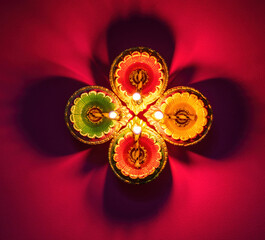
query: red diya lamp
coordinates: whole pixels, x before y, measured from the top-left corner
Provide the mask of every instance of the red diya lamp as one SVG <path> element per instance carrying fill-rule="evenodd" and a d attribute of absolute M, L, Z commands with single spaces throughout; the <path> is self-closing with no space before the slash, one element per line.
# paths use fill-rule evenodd
<path fill-rule="evenodd" d="M 141 111 L 145 109 L 148 105 L 156 100 L 165 90 L 168 80 L 168 71 L 167 66 L 163 58 L 155 51 L 144 47 L 139 47 L 137 48 L 132 48 L 124 51 L 115 59 L 111 67 L 110 74 L 110 82 L 113 90 L 121 100 L 125 102 L 129 108 L 137 115 Z"/>
<path fill-rule="evenodd" d="M 164 168 L 167 161 L 168 151 L 164 140 L 179 146 L 186 146 L 194 144 L 203 139 L 210 129 L 213 118 L 212 109 L 207 99 L 197 90 L 187 87 L 176 87 L 168 90 L 164 93 L 168 80 L 168 71 L 166 63 L 156 51 L 145 47 L 138 47 L 125 50 L 114 61 L 111 67 L 109 78 L 113 92 L 105 88 L 97 86 L 90 86 L 77 90 L 70 98 L 66 106 L 65 115 L 66 124 L 74 137 L 87 144 L 99 144 L 112 139 L 109 149 L 109 163 L 115 174 L 126 183 L 138 184 L 150 182 L 158 176 Z M 145 111 L 144 115 L 149 123 L 154 129 L 150 127 L 142 120 L 136 116 L 132 119 L 129 109 L 136 115 L 141 111 Z M 125 107 L 120 100 L 124 101 Z"/>
<path fill-rule="evenodd" d="M 167 160 L 167 148 L 163 139 L 154 130 L 147 126 L 145 122 L 136 117 L 128 123 L 128 125 L 115 136 L 110 145 L 109 152 L 109 161 L 112 168 L 116 175 L 125 182 L 138 184 L 141 183 L 145 183 L 150 181 L 157 177 L 163 169 Z"/>

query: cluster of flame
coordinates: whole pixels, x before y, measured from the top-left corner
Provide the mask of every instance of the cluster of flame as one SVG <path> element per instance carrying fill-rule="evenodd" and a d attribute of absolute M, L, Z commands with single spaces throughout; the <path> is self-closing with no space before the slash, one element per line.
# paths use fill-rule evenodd
<path fill-rule="evenodd" d="M 192 88 L 180 86 L 165 91 L 168 83 L 168 68 L 163 58 L 154 50 L 143 47 L 138 47 L 125 50 L 113 62 L 110 72 L 110 82 L 113 92 L 105 88 L 97 86 L 88 86 L 78 90 L 70 97 L 65 110 L 65 120 L 72 135 L 82 142 L 89 144 L 100 144 L 112 139 L 109 149 L 109 163 L 116 175 L 125 182 L 137 184 L 149 182 L 158 176 L 166 164 L 168 153 L 165 141 L 180 146 L 186 146 L 194 144 L 203 139 L 210 129 L 213 117 L 211 107 L 206 98 L 198 91 Z"/>

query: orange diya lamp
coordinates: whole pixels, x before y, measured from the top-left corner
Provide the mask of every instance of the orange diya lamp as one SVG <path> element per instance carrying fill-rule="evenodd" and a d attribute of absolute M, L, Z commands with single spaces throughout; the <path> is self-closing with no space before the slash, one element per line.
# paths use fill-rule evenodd
<path fill-rule="evenodd" d="M 192 145 L 202 140 L 208 132 L 211 126 L 213 118 L 212 109 L 207 99 L 198 91 L 189 87 L 176 87 L 171 89 L 170 89 L 157 101 L 155 105 L 151 106 L 144 115 L 152 126 L 153 125 L 159 133 L 166 141 L 179 146 L 187 146 Z"/>

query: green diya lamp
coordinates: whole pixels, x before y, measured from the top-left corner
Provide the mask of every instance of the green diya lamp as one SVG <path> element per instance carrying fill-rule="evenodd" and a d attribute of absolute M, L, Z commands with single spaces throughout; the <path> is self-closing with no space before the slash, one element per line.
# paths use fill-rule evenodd
<path fill-rule="evenodd" d="M 97 86 L 89 86 L 78 90 L 72 96 L 69 100 L 66 107 L 65 113 L 65 117 L 66 123 L 72 135 L 82 142 L 89 144 L 98 144 L 103 143 L 107 141 L 112 138 L 115 133 L 123 126 L 126 125 L 127 122 L 132 116 L 127 108 L 123 106 L 117 97 L 112 92 L 105 88 Z"/>
<path fill-rule="evenodd" d="M 147 183 L 158 177 L 167 162 L 168 152 L 165 141 L 180 146 L 187 146 L 196 143 L 204 138 L 210 129 L 213 118 L 212 109 L 206 97 L 195 89 L 187 87 L 176 87 L 168 90 L 164 93 L 168 80 L 168 71 L 166 63 L 156 51 L 145 47 L 138 47 L 125 50 L 113 62 L 110 72 L 110 82 L 113 92 L 100 86 L 87 86 L 76 91 L 69 99 L 65 111 L 65 121 L 72 135 L 80 141 L 87 144 L 100 144 L 112 139 L 109 149 L 109 163 L 116 176 L 127 183 L 138 184 Z M 148 122 L 145 122 L 137 116 L 142 110 Z"/>

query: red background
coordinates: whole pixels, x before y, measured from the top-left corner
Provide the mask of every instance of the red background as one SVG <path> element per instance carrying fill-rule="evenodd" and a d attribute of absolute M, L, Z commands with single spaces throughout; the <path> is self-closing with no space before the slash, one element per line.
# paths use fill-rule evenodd
<path fill-rule="evenodd" d="M 65 0 L 55 1 L 15 0 L 0 2 L 0 140 L 0 240 L 95 239 L 174 239 L 185 240 L 264 239 L 264 218 L 265 214 L 264 179 L 265 154 L 264 137 L 265 132 L 264 95 L 264 1 L 225 0 L 221 1 L 160 1 L 156 0 L 140 1 L 117 0 L 113 1 Z M 214 113 L 214 123 L 210 133 L 199 145 L 184 149 L 168 145 L 170 157 L 166 168 L 157 180 L 142 186 L 133 186 L 120 182 L 108 166 L 107 153 L 109 143 L 93 147 L 84 146 L 71 137 L 64 123 L 64 107 L 71 94 L 81 86 L 95 84 L 108 87 L 108 73 L 111 62 L 123 49 L 135 46 L 146 46 L 155 49 L 166 59 L 170 72 L 170 86 L 185 85 L 197 88 L 210 100 Z"/>

